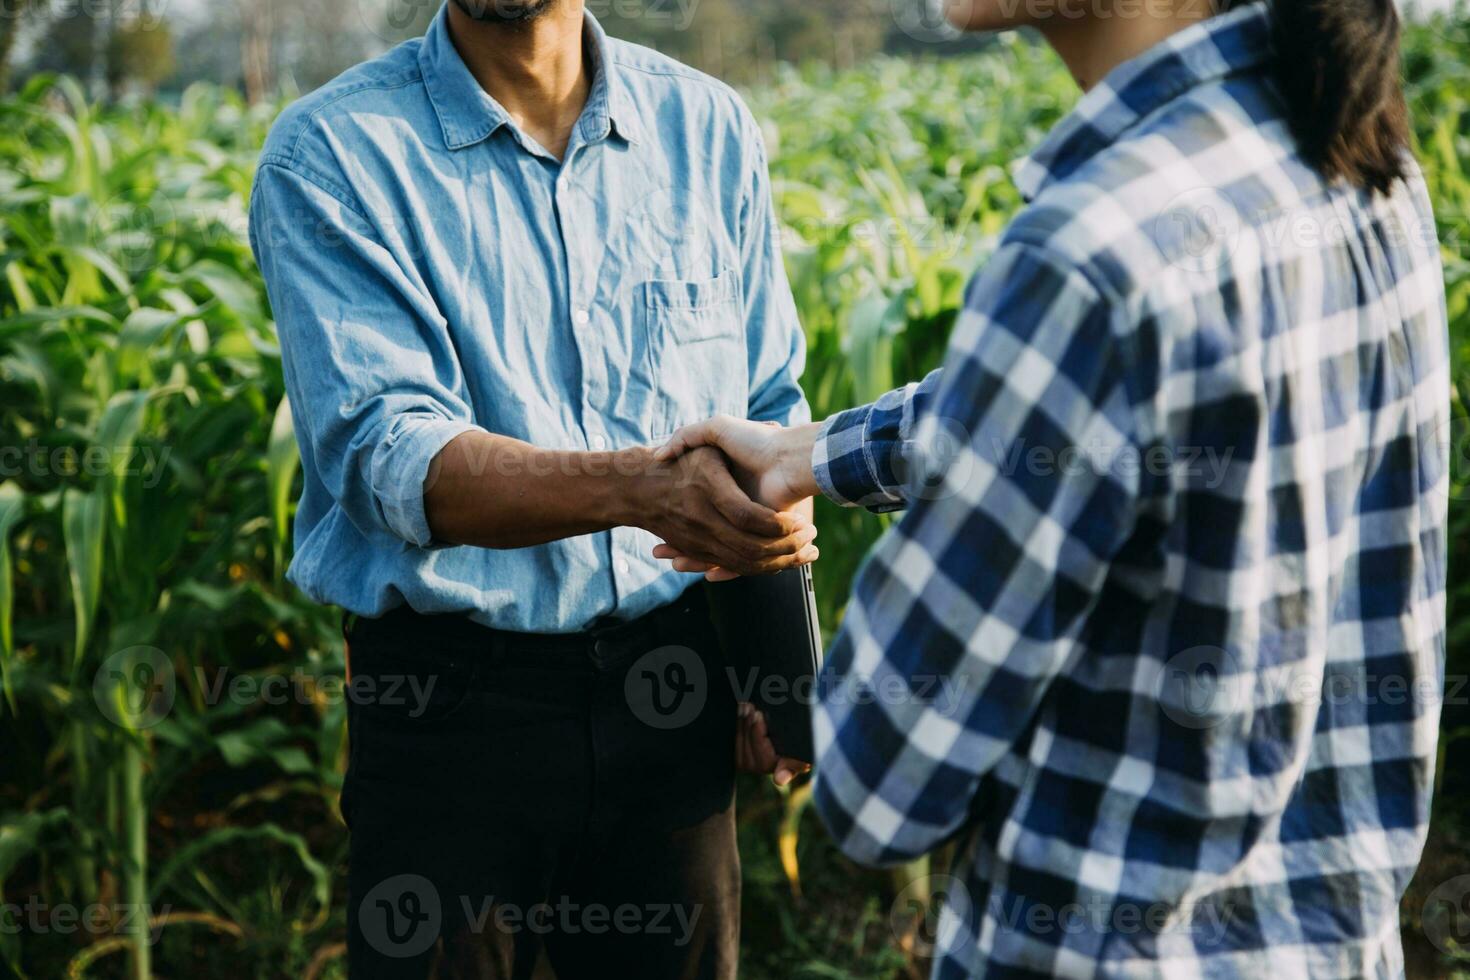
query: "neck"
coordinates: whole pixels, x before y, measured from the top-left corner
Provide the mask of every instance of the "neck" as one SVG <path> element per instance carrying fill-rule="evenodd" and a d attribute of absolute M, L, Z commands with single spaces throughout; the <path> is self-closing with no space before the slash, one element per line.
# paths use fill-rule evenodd
<path fill-rule="evenodd" d="M 559 159 L 563 154 L 571 131 L 579 118 L 591 87 L 591 75 L 583 49 L 583 0 L 562 0 L 544 13 L 527 21 L 482 21 L 471 18 L 452 2 L 448 6 L 448 27 L 455 48 L 481 87 L 505 109 L 516 125 Z"/>
<path fill-rule="evenodd" d="M 1214 11 L 1214 3 L 1187 0 L 1181 3 L 1148 3 L 1135 16 L 1123 16 L 1115 11 L 1113 16 L 1053 17 L 1038 25 L 1039 30 L 1067 66 L 1074 78 L 1084 91 L 1090 90 L 1115 67 L 1141 54 L 1168 37 L 1209 17 Z"/>

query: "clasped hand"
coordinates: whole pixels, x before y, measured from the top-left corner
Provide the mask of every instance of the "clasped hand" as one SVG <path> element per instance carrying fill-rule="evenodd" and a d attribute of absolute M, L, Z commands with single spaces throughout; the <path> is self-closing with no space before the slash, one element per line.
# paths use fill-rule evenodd
<path fill-rule="evenodd" d="M 727 464 L 731 475 L 749 501 L 770 509 L 790 520 L 806 517 L 806 513 L 792 510 L 819 492 L 811 467 L 812 450 L 819 424 L 810 424 L 785 428 L 772 423 L 763 423 L 722 415 L 681 428 L 654 455 L 659 462 L 696 460 L 713 448 L 719 450 L 721 470 Z M 688 548 L 667 537 L 653 550 L 656 557 L 673 560 L 673 567 L 679 571 L 703 573 L 714 582 L 750 573 L 718 561 L 697 548 Z M 782 568 L 807 563 L 817 557 L 815 547 L 811 547 Z"/>
<path fill-rule="evenodd" d="M 637 523 L 664 541 L 654 553 L 659 557 L 676 557 L 676 569 L 709 572 L 714 577 L 767 574 L 810 563 L 819 555 L 813 543 L 817 533 L 808 513 L 801 510 L 778 509 L 752 499 L 749 490 L 739 482 L 724 454 L 710 446 L 690 446 L 679 452 L 662 453 L 649 473 L 658 473 L 653 493 L 645 498 Z"/>

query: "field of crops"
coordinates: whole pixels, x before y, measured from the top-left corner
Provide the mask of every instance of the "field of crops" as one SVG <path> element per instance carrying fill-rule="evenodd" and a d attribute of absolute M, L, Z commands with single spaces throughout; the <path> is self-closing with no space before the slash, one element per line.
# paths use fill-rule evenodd
<path fill-rule="evenodd" d="M 335 810 L 344 759 L 342 652 L 332 613 L 313 607 L 284 583 L 297 463 L 270 314 L 243 235 L 254 158 L 274 113 L 219 89 L 192 88 L 178 105 L 95 109 L 72 81 L 38 79 L 0 106 L 0 818 L 0 976 L 340 977 L 346 832 Z M 964 283 L 1019 202 L 1005 167 L 1063 114 L 1075 95 L 1052 56 L 1018 40 L 982 57 L 940 62 L 878 61 L 857 72 L 793 71 L 748 98 L 767 128 L 792 280 L 811 346 L 805 386 L 818 416 L 868 398 L 938 363 Z M 787 793 L 754 779 L 742 785 L 741 841 L 745 864 L 747 977 L 899 977 L 922 971 L 924 866 L 880 874 L 849 867 L 826 844 L 800 789 Z M 1441 216 L 1458 384 L 1470 395 L 1470 70 L 1468 25 L 1444 23 L 1412 33 L 1407 61 L 1420 145 Z M 1405 936 L 1417 974 L 1443 972 L 1470 935 L 1419 917 L 1430 889 L 1470 867 L 1470 775 L 1443 772 L 1429 859 L 1405 906 Z M 847 580 L 880 526 L 870 518 L 821 506 L 824 621 L 837 622 Z M 1456 497 L 1449 673 L 1470 672 L 1470 511 Z M 1447 706 L 1445 744 L 1470 728 L 1465 707 Z"/>

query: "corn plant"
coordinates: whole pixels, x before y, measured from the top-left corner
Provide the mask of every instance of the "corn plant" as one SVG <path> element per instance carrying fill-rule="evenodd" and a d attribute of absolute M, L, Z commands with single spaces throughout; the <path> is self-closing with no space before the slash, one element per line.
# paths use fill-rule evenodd
<path fill-rule="evenodd" d="M 336 657 L 324 616 L 284 590 L 281 576 L 288 549 L 286 499 L 295 463 L 287 428 L 274 423 L 284 406 L 278 353 L 256 273 L 240 236 L 253 159 L 270 117 L 217 90 L 191 89 L 176 112 L 152 106 L 101 113 L 70 80 L 39 79 L 0 109 L 5 184 L 0 189 L 0 442 L 9 452 L 0 508 L 5 544 L 0 581 L 0 644 L 11 772 L 0 805 L 0 885 L 26 855 L 39 852 L 48 904 L 103 909 L 87 944 L 64 953 L 79 973 L 103 956 L 126 953 L 131 977 L 149 977 L 155 935 L 174 926 L 210 929 L 233 938 L 279 922 L 248 922 L 210 869 L 211 852 L 250 841 L 283 850 L 305 873 L 288 898 L 291 925 L 304 934 L 320 927 L 330 909 L 330 874 L 300 833 L 212 816 L 160 863 L 149 860 L 158 822 L 207 756 L 231 767 L 275 770 L 274 792 L 308 793 L 329 814 L 341 711 L 310 705 L 289 721 L 249 704 L 220 703 L 209 669 L 281 672 L 283 663 Z M 0 954 L 17 973 L 24 968 L 15 933 L 4 930 Z M 299 746 L 303 738 L 325 751 L 310 755 Z"/>
<path fill-rule="evenodd" d="M 298 468 L 271 315 L 243 238 L 255 155 L 276 107 L 249 108 L 233 92 L 196 86 L 173 105 L 92 106 L 74 81 L 39 77 L 0 107 L 0 760 L 0 976 L 340 976 L 345 830 L 335 813 L 343 761 L 342 651 L 330 611 L 317 608 L 284 583 Z M 1075 90 L 1060 65 L 1038 45 L 1011 37 L 983 55 L 950 60 L 879 59 L 857 70 L 785 69 L 747 98 L 765 127 L 791 279 L 810 347 L 804 385 L 818 417 L 867 399 L 938 365 L 966 282 L 1021 203 L 1006 171 L 1071 106 Z M 741 835 L 746 881 L 745 976 L 918 976 L 923 954 L 889 912 L 896 894 L 919 898 L 944 856 L 885 877 L 853 869 L 814 828 L 803 789 L 777 793 L 755 779 L 743 785 Z M 1464 14 L 1410 32 L 1404 64 L 1444 248 L 1459 419 L 1452 524 L 1449 671 L 1470 669 L 1470 510 L 1462 502 L 1470 491 L 1470 413 L 1470 109 Z M 882 522 L 819 502 L 823 557 L 816 570 L 824 626 L 838 624 L 851 578 Z M 1455 847 L 1467 837 L 1469 788 L 1446 766 L 1434 834 Z M 61 930 L 57 909 L 100 908 L 88 929 Z M 1464 713 L 1446 709 L 1445 752 L 1470 728 Z M 292 697 L 262 698 L 259 683 L 287 678 Z"/>

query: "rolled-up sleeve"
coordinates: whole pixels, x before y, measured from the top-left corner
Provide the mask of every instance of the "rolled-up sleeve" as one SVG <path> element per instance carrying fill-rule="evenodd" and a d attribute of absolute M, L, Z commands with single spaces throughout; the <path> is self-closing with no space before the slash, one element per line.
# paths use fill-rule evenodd
<path fill-rule="evenodd" d="M 373 222 L 349 202 L 331 179 L 268 161 L 260 167 L 252 197 L 249 238 L 267 285 L 281 345 L 286 384 L 299 446 L 347 518 L 365 534 L 386 532 L 417 548 L 434 545 L 422 502 L 433 459 L 448 442 L 475 428 L 463 376 L 445 321 L 414 274 L 397 260 Z"/>

